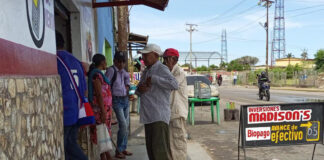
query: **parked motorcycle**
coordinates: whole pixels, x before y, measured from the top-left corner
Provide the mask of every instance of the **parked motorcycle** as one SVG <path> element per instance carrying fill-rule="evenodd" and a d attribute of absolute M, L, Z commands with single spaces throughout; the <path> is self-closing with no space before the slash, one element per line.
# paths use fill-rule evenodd
<path fill-rule="evenodd" d="M 264 96 L 268 102 L 270 99 L 270 83 L 268 82 L 264 82 L 261 86 L 261 91 L 259 91 L 259 95 L 260 101 L 261 99 L 262 101 Z"/>

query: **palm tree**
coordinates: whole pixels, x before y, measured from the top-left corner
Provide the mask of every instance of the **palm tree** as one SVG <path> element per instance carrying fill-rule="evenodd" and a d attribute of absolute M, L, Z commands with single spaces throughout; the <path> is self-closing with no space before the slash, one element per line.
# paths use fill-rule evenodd
<path fill-rule="evenodd" d="M 288 53 L 287 56 L 287 57 L 289 61 L 289 66 L 290 64 L 290 59 L 294 57 L 292 53 Z"/>

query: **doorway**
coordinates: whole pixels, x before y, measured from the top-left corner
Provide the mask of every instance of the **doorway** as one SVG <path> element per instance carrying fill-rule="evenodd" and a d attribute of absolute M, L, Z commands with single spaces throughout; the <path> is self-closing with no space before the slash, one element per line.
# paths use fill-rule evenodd
<path fill-rule="evenodd" d="M 61 33 L 64 39 L 65 44 L 64 46 L 64 50 L 68 51 L 71 53 L 72 53 L 71 36 L 71 28 L 70 17 L 70 13 L 68 9 L 59 1 L 54 1 L 55 3 L 55 10 L 54 8 L 55 16 L 55 28 L 57 32 Z"/>

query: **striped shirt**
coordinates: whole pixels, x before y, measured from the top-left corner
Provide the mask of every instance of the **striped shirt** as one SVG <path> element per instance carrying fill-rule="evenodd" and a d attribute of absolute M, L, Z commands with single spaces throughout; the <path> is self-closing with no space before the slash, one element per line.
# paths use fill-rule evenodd
<path fill-rule="evenodd" d="M 170 119 L 171 115 L 170 102 L 170 94 L 172 90 L 178 90 L 178 83 L 174 76 L 173 76 L 168 68 L 159 61 L 158 61 L 148 69 L 144 70 L 140 80 L 139 84 L 143 84 L 149 76 L 151 78 L 152 86 L 148 91 L 142 94 L 137 91 L 136 92 L 140 97 L 140 122 L 144 124 L 148 124 L 160 121 L 162 121 L 169 124 Z"/>

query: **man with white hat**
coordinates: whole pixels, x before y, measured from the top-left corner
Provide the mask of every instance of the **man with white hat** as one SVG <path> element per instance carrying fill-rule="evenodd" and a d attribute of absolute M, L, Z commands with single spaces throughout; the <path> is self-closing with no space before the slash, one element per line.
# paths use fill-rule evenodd
<path fill-rule="evenodd" d="M 141 100 L 140 118 L 140 122 L 145 125 L 145 131 L 146 145 L 148 156 L 150 160 L 172 160 L 171 152 L 170 147 L 169 123 L 171 114 L 170 105 L 170 94 L 172 90 L 178 90 L 178 83 L 174 76 L 171 73 L 168 67 L 164 65 L 159 61 L 159 57 L 163 54 L 159 46 L 154 44 L 147 44 L 147 46 L 139 52 L 143 55 L 144 62 L 147 67 L 143 72 L 142 76 L 137 89 L 136 94 L 140 96 Z"/>

